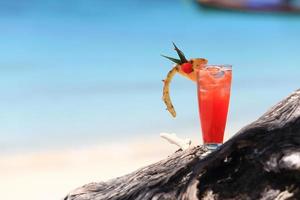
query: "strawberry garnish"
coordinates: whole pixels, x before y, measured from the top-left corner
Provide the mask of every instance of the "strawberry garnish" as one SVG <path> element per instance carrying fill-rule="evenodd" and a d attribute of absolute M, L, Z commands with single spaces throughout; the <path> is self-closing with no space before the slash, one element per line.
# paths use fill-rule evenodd
<path fill-rule="evenodd" d="M 181 70 L 186 73 L 189 74 L 192 72 L 193 72 L 193 65 L 191 63 L 187 62 L 188 63 L 183 63 L 181 66 Z"/>

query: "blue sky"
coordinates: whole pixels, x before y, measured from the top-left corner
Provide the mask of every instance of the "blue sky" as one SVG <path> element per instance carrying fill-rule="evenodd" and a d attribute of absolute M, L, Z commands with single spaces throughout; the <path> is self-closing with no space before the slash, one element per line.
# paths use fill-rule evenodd
<path fill-rule="evenodd" d="M 227 131 L 230 136 L 243 125 L 255 119 L 269 107 L 288 94 L 299 87 L 300 63 L 299 51 L 300 17 L 281 14 L 250 14 L 203 10 L 191 0 L 171 1 L 99 1 L 86 1 L 28 1 L 24 3 L 17 1 L 0 1 L 0 89 L 1 93 L 0 104 L 0 150 L 7 151 L 84 146 L 100 142 L 125 141 L 145 135 L 154 136 L 162 131 L 175 132 L 184 135 L 194 133 L 200 137 L 195 85 L 180 77 L 176 77 L 171 92 L 179 117 L 173 120 L 166 111 L 161 99 L 162 80 L 171 66 L 170 62 L 160 57 L 160 53 L 175 56 L 170 41 L 175 41 L 184 51 L 188 57 L 204 57 L 209 59 L 210 63 L 232 63 L 234 77 L 231 104 Z"/>

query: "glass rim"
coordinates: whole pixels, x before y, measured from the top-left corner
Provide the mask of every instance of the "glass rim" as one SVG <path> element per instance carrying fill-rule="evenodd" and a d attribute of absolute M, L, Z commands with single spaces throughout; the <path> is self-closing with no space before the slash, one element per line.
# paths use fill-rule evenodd
<path fill-rule="evenodd" d="M 215 67 L 219 67 L 227 70 L 232 70 L 232 65 L 228 64 L 207 64 L 203 65 L 204 67 L 205 68 Z"/>

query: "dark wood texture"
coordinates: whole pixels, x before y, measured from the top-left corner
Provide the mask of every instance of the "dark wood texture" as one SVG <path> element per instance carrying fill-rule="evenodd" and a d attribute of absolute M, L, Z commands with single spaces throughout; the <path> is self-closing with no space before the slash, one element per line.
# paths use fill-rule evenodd
<path fill-rule="evenodd" d="M 240 130 L 237 134 L 224 144 L 217 150 L 205 156 L 206 149 L 202 147 L 197 147 L 191 148 L 185 151 L 178 151 L 166 159 L 152 165 L 145 167 L 125 176 L 113 179 L 107 182 L 93 183 L 88 184 L 76 189 L 68 194 L 64 200 L 163 200 L 182 199 L 187 200 L 210 199 L 247 199 L 275 200 L 292 199 L 300 199 L 300 90 L 298 90 L 272 108 L 261 117 L 249 125 Z"/>

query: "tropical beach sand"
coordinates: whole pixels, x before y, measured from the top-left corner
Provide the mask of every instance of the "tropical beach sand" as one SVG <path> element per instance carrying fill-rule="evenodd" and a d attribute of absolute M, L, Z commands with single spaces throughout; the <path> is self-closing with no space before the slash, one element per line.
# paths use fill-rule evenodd
<path fill-rule="evenodd" d="M 71 190 L 90 182 L 95 182 L 104 181 L 114 177 L 124 175 L 141 167 L 163 159 L 178 149 L 177 147 L 166 142 L 158 137 L 153 138 L 146 138 L 130 142 L 126 144 L 108 144 L 78 149 L 71 149 L 25 153 L 5 155 L 0 155 L 0 177 L 1 199 L 12 200 L 18 199 L 45 200 L 61 199 Z"/>

